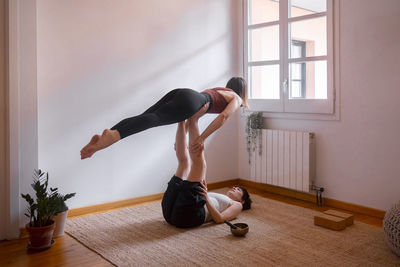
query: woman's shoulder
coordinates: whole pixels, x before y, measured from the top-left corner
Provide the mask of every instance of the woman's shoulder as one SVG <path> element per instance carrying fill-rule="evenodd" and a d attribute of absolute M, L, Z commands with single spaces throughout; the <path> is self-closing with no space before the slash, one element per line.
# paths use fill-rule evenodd
<path fill-rule="evenodd" d="M 219 91 L 217 92 L 223 91 L 227 92 L 231 92 L 235 93 L 234 92 L 232 89 L 223 87 L 213 87 L 215 88 L 210 88 L 203 90 L 206 91 Z"/>
<path fill-rule="evenodd" d="M 224 97 L 227 102 L 229 102 L 233 100 L 240 100 L 240 98 L 232 89 L 228 88 L 221 87 L 218 87 L 211 89 L 217 92 Z"/>
<path fill-rule="evenodd" d="M 229 92 L 233 92 L 234 94 L 234 91 L 232 89 L 223 87 L 214 87 L 216 88 L 211 88 L 211 90 L 222 91 Z"/>

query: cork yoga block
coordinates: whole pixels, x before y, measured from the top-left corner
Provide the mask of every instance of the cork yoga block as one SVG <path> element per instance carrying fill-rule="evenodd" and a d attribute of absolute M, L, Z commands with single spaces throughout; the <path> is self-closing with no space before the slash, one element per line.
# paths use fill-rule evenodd
<path fill-rule="evenodd" d="M 314 217 L 314 224 L 320 226 L 330 229 L 335 230 L 342 230 L 346 228 L 346 223 L 345 219 L 338 217 L 330 215 L 324 214 L 325 213 L 321 213 L 315 216 Z"/>
<path fill-rule="evenodd" d="M 348 226 L 352 225 L 354 221 L 354 217 L 353 214 L 350 214 L 341 212 L 334 210 L 328 210 L 323 212 L 325 214 L 334 216 L 339 217 L 345 219 L 346 223 L 346 226 Z"/>

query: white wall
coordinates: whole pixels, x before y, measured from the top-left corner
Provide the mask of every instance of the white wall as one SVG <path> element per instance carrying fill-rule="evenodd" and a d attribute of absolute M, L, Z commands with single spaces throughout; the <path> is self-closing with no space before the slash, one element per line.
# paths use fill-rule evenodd
<path fill-rule="evenodd" d="M 399 139 L 400 125 L 399 121 L 400 77 L 398 73 L 400 35 L 398 34 L 400 11 L 400 1 L 396 0 L 375 1 L 371 0 L 340 1 L 340 73 L 341 79 L 339 87 L 341 92 L 339 121 L 294 120 L 284 119 L 266 119 L 267 128 L 308 130 L 316 133 L 317 177 L 317 185 L 325 187 L 324 195 L 329 198 L 379 209 L 387 209 L 393 204 L 400 200 L 400 144 Z M 247 152 L 245 148 L 243 129 L 240 133 L 239 177 L 248 178 L 250 173 L 247 164 Z"/>
<path fill-rule="evenodd" d="M 106 0 L 65 1 L 56 0 L 37 0 L 38 145 L 39 149 L 39 168 L 49 171 L 51 186 L 58 186 L 63 193 L 77 192 L 76 196 L 68 202 L 70 208 L 78 207 L 162 192 L 177 166 L 173 147 L 176 125 L 155 128 L 122 140 L 113 146 L 97 153 L 90 159 L 81 161 L 79 151 L 89 140 L 92 135 L 112 126 L 123 118 L 140 113 L 173 88 L 186 87 L 198 90 L 218 86 L 224 86 L 229 77 L 239 74 L 241 54 L 239 43 L 241 24 L 241 1 L 221 0 L 204 0 L 198 1 L 176 0 L 163 1 L 153 0 L 137 0 L 113 2 Z M 210 182 L 237 177 L 237 120 L 232 117 L 223 128 L 207 142 L 208 177 Z M 201 120 L 202 127 L 213 119 L 211 114 Z M 22 177 L 21 184 L 30 184 L 31 176 Z"/>
<path fill-rule="evenodd" d="M 19 67 L 19 108 L 19 166 L 20 170 L 19 174 L 22 179 L 19 183 L 20 193 L 25 193 L 31 190 L 32 177 L 33 169 L 37 168 L 38 164 L 38 135 L 37 102 L 37 77 L 36 30 L 36 1 L 25 1 L 20 3 L 19 11 L 20 13 L 20 28 Z M 27 205 L 26 201 L 20 198 L 20 223 L 27 221 L 27 217 L 24 215 Z"/>

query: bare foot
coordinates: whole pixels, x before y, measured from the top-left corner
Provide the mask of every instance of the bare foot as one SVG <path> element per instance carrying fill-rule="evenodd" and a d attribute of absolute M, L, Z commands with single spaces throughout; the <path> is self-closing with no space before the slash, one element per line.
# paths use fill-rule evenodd
<path fill-rule="evenodd" d="M 89 143 L 80 151 L 81 157 L 81 159 L 90 158 L 94 153 L 111 145 L 120 140 L 120 135 L 118 131 L 117 130 L 113 130 L 105 129 L 100 137 L 100 135 L 94 135 L 91 139 Z"/>
<path fill-rule="evenodd" d="M 82 149 L 81 149 L 80 153 L 81 155 L 81 159 L 85 159 L 86 158 L 91 157 L 91 156 L 94 152 L 93 153 L 93 148 L 94 144 L 98 142 L 100 138 L 100 135 L 94 135 L 91 139 L 89 143 Z"/>

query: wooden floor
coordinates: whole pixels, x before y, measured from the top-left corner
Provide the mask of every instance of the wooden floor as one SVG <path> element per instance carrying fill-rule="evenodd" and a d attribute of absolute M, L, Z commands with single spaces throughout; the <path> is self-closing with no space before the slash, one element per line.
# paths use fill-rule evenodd
<path fill-rule="evenodd" d="M 71 237 L 67 233 L 62 237 L 57 238 L 53 247 L 48 250 L 40 252 L 28 252 L 26 248 L 28 241 L 27 239 L 22 239 L 10 241 L 0 241 L 0 266 L 38 266 L 42 267 L 49 266 L 113 266 L 112 264 Z M 249 189 L 249 193 L 254 193 L 261 196 L 306 208 L 323 211 L 327 209 L 327 207 L 316 207 L 315 204 L 287 197 L 264 192 L 256 189 Z M 382 220 L 377 218 L 367 216 L 358 214 L 354 214 L 355 220 L 380 227 L 382 227 Z"/>

